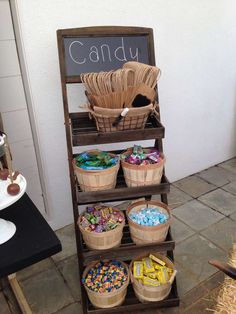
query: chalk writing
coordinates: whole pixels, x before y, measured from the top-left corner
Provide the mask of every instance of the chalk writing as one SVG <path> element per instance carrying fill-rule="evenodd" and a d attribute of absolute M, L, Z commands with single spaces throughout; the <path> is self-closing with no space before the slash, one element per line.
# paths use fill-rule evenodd
<path fill-rule="evenodd" d="M 119 36 L 115 37 L 111 36 L 105 37 L 74 37 L 64 38 L 66 69 L 67 75 L 78 75 L 84 72 L 94 72 L 114 70 L 121 67 L 124 62 L 131 61 L 137 61 L 145 63 L 149 63 L 147 36 L 139 36 Z"/>
<path fill-rule="evenodd" d="M 124 38 L 122 36 L 121 41 L 121 45 L 117 47 L 114 51 L 113 56 L 112 54 L 111 47 L 107 44 L 103 44 L 99 46 L 92 45 L 91 47 L 85 47 L 83 43 L 81 41 L 77 40 L 74 41 L 70 43 L 69 48 L 69 54 L 71 58 L 74 62 L 78 64 L 82 64 L 86 63 L 89 58 L 90 63 L 91 62 L 107 62 L 107 61 L 111 62 L 115 59 L 122 62 L 127 62 L 128 60 L 139 61 L 138 54 L 139 52 L 137 47 L 133 49 L 135 50 L 133 54 L 132 48 L 133 47 L 129 47 L 128 52 L 129 50 L 129 55 L 127 59 L 126 55 L 126 51 L 124 42 Z M 83 53 L 82 49 L 87 49 L 88 54 L 88 58 L 80 58 L 79 56 Z"/>

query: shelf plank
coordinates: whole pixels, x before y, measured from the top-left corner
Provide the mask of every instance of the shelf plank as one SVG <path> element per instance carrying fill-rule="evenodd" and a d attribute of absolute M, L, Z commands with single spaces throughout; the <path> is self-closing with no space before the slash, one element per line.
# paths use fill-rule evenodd
<path fill-rule="evenodd" d="M 130 141 L 157 139 L 164 138 L 165 128 L 158 119 L 154 116 L 150 116 L 148 119 L 144 129 L 127 130 L 114 132 L 103 133 L 97 131 L 95 121 L 89 118 L 88 112 L 81 112 L 79 113 L 71 113 L 69 114 L 71 125 L 71 130 L 72 142 L 73 146 L 81 146 L 88 145 L 101 144 L 115 142 L 119 142 Z"/>
<path fill-rule="evenodd" d="M 119 247 L 107 250 L 102 251 L 100 250 L 87 250 L 82 253 L 84 265 L 88 265 L 90 263 L 95 260 L 102 260 L 108 258 L 110 259 L 117 258 L 125 261 L 133 259 L 136 256 L 148 254 L 153 251 L 160 252 L 166 252 L 172 250 L 174 250 L 175 246 L 175 243 L 172 239 L 171 241 L 168 235 L 166 241 L 160 243 L 156 243 L 143 245 L 137 245 L 131 241 L 127 241 L 127 243 L 124 243 Z"/>
<path fill-rule="evenodd" d="M 164 174 L 162 177 L 161 183 L 156 185 L 152 185 L 135 187 L 127 187 L 125 183 L 124 178 L 118 177 L 117 181 L 117 185 L 115 189 L 97 191 L 93 191 L 83 192 L 80 189 L 78 192 L 78 204 L 87 204 L 95 202 L 114 201 L 122 200 L 133 199 L 150 195 L 169 193 L 170 189 L 170 184 L 168 180 Z"/>
<path fill-rule="evenodd" d="M 121 246 L 107 250 L 89 250 L 84 243 L 83 246 L 83 261 L 84 267 L 90 263 L 95 260 L 101 260 L 109 258 L 110 259 L 116 258 L 120 259 L 124 261 L 128 261 L 132 260 L 136 256 L 148 254 L 153 251 L 160 252 L 165 252 L 174 250 L 175 246 L 175 243 L 172 238 L 170 228 L 165 241 L 160 243 L 156 243 L 143 245 L 136 245 L 131 239 L 128 226 L 125 226 L 122 241 Z"/>

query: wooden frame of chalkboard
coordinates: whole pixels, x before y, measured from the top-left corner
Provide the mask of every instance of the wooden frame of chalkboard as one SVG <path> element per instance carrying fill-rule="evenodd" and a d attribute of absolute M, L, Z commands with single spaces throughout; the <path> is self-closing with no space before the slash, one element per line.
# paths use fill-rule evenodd
<path fill-rule="evenodd" d="M 149 64 L 150 65 L 155 65 L 154 43 L 153 38 L 153 31 L 151 28 L 118 26 L 104 26 L 100 27 L 88 27 L 59 30 L 57 32 L 60 65 L 61 77 L 65 79 L 65 83 L 77 83 L 81 82 L 80 77 L 80 73 L 90 72 L 94 72 L 114 70 L 120 67 L 127 61 L 136 61 Z"/>

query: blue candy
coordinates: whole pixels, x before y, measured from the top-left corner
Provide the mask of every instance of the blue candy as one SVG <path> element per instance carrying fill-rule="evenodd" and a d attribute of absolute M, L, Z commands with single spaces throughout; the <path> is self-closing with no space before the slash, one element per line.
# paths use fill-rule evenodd
<path fill-rule="evenodd" d="M 129 216 L 132 221 L 140 225 L 149 226 L 154 226 L 165 223 L 168 219 L 169 218 L 168 214 L 165 214 L 159 211 L 158 208 L 141 208 L 141 210 L 137 212 L 136 211 L 130 212 Z"/>

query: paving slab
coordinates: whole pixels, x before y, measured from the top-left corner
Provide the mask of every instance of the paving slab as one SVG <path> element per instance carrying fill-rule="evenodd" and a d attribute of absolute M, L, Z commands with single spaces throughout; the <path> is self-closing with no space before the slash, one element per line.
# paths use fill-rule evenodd
<path fill-rule="evenodd" d="M 205 285 L 205 281 L 196 286 L 192 289 L 186 293 L 181 298 L 182 303 L 183 301 L 184 307 L 185 308 L 190 306 L 194 303 L 198 301 L 198 300 L 209 292 L 210 291 L 206 289 Z"/>
<path fill-rule="evenodd" d="M 172 218 L 171 231 L 173 238 L 174 239 L 176 243 L 178 243 L 189 237 L 195 233 L 195 231 L 191 229 L 191 228 L 181 221 L 175 217 L 173 216 Z"/>
<path fill-rule="evenodd" d="M 80 314 L 84 313 L 82 311 L 82 307 L 80 303 L 75 303 L 71 304 L 60 310 L 55 314 Z"/>
<path fill-rule="evenodd" d="M 40 272 L 44 271 L 53 267 L 55 267 L 55 265 L 50 257 L 46 259 L 41 261 L 26 268 L 18 272 L 17 273 L 17 279 L 20 281 L 28 278 L 34 275 L 35 275 Z"/>
<path fill-rule="evenodd" d="M 198 301 L 191 306 L 184 310 L 183 314 L 198 314 L 213 313 L 214 310 L 216 305 L 216 299 L 220 288 L 217 288 L 213 290 L 206 295 L 204 296 Z"/>
<path fill-rule="evenodd" d="M 175 258 L 175 266 L 177 270 L 177 278 L 176 276 L 177 281 L 177 285 L 179 297 L 182 298 L 187 292 L 191 290 L 196 286 L 199 284 L 198 280 L 192 270 L 186 267 L 185 266 L 185 265 L 178 263 L 178 262 Z"/>
<path fill-rule="evenodd" d="M 0 313 L 3 314 L 11 314 L 11 313 L 5 298 L 3 294 L 4 293 L 0 293 Z"/>
<path fill-rule="evenodd" d="M 215 189 L 216 187 L 215 185 L 211 184 L 200 178 L 194 175 L 193 175 L 180 180 L 173 183 L 173 185 L 180 189 L 191 196 L 195 198 L 206 193 Z"/>
<path fill-rule="evenodd" d="M 232 220 L 236 220 L 236 211 L 235 213 L 230 216 L 230 217 Z"/>
<path fill-rule="evenodd" d="M 193 274 L 197 280 L 197 284 L 198 284 L 205 280 L 212 275 L 217 272 L 217 269 L 208 264 L 208 260 L 212 259 L 216 259 L 222 261 L 226 261 L 226 253 L 201 235 L 196 234 L 189 238 L 176 245 L 175 254 L 175 258 L 176 262 L 182 266 L 187 271 Z M 186 282 L 188 279 L 186 277 Z"/>
<path fill-rule="evenodd" d="M 81 299 L 81 295 L 80 282 L 78 268 L 78 263 L 77 256 L 73 256 L 58 263 L 58 268 L 61 273 L 63 276 L 65 281 L 69 288 L 71 292 L 71 293 L 76 301 L 80 301 Z"/>
<path fill-rule="evenodd" d="M 56 269 L 52 268 L 40 273 L 21 282 L 21 285 L 26 298 L 34 314 L 50 314 L 56 312 L 61 309 L 74 302 L 74 300 L 61 275 Z"/>
<path fill-rule="evenodd" d="M 173 215 L 184 222 L 186 224 L 192 228 L 192 229 L 197 231 L 205 229 L 211 225 L 224 218 L 224 216 L 198 201 L 196 200 L 192 200 L 179 207 L 174 209 L 173 211 Z"/>
<path fill-rule="evenodd" d="M 227 252 L 232 248 L 233 239 L 236 235 L 236 222 L 226 217 L 224 219 L 213 225 L 212 225 L 207 229 L 200 233 L 212 242 L 217 246 L 218 246 Z"/>
<path fill-rule="evenodd" d="M 52 257 L 55 262 L 58 262 L 68 257 L 72 256 L 76 254 L 76 241 L 75 236 L 74 225 L 72 224 L 69 225 L 56 231 L 56 233 L 60 240 L 62 245 L 62 251 L 57 254 L 53 255 Z"/>
<path fill-rule="evenodd" d="M 210 168 L 209 168 L 200 172 L 195 175 L 199 177 L 200 177 L 206 181 L 220 187 L 229 183 L 233 181 L 236 181 L 236 173 L 232 173 L 232 172 L 225 169 L 221 167 L 215 166 Z"/>
<path fill-rule="evenodd" d="M 234 173 L 236 173 L 236 158 L 232 158 L 234 159 L 231 159 L 220 164 L 218 166 L 228 170 Z"/>
<path fill-rule="evenodd" d="M 215 190 L 204 195 L 197 199 L 214 209 L 223 214 L 227 216 L 235 212 L 236 210 L 236 197 L 230 193 L 227 192 L 219 188 L 220 189 Z"/>
<path fill-rule="evenodd" d="M 223 189 L 231 193 L 236 195 L 236 181 L 232 182 L 222 187 L 222 189 Z"/>
<path fill-rule="evenodd" d="M 170 192 L 168 195 L 168 203 L 170 208 L 172 209 L 180 206 L 187 202 L 187 201 L 192 200 L 192 197 L 189 195 L 185 193 L 173 185 L 171 185 L 170 188 Z"/>

